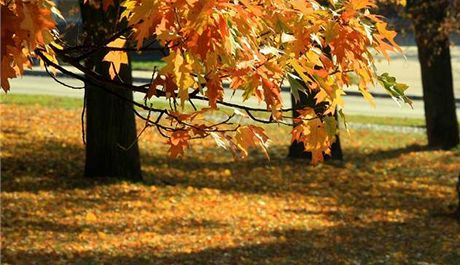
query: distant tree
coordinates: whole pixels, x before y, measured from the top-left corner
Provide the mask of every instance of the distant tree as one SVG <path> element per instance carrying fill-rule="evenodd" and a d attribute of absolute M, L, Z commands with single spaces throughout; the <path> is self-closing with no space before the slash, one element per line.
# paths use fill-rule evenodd
<path fill-rule="evenodd" d="M 418 50 L 418 55 L 421 68 L 424 103 L 428 145 L 433 148 L 449 149 L 455 147 L 459 144 L 460 140 L 454 93 L 449 36 L 460 31 L 460 0 L 378 0 L 384 10 L 388 7 L 402 18 L 409 19 L 412 23 Z M 459 198 L 459 206 L 457 213 L 460 219 L 460 195 Z M 460 177 L 457 184 L 457 192 L 460 186 Z"/>
<path fill-rule="evenodd" d="M 448 149 L 456 146 L 459 142 L 459 133 L 455 102 L 450 51 L 450 44 L 449 36 L 460 31 L 460 0 L 439 0 L 435 1 L 425 0 L 378 0 L 382 14 L 391 13 L 398 16 L 402 20 L 412 22 L 415 39 L 418 49 L 418 53 L 421 70 L 428 143 L 430 147 L 437 148 Z"/>
<path fill-rule="evenodd" d="M 409 0 L 407 3 L 407 8 L 414 26 L 416 40 L 421 68 L 427 133 L 429 146 L 437 148 L 449 149 L 458 145 L 460 140 L 454 93 L 451 60 L 449 35 L 455 30 L 459 29 L 460 19 L 460 1 L 456 0 Z"/>

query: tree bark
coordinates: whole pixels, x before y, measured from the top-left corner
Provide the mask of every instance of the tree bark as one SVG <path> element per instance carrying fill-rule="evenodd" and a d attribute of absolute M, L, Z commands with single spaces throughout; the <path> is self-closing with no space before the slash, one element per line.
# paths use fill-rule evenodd
<path fill-rule="evenodd" d="M 136 140 L 136 127 L 133 109 L 133 104 L 121 98 L 133 100 L 133 93 L 129 91 L 122 91 L 118 89 L 95 87 L 86 83 L 85 88 L 86 112 L 86 153 L 85 176 L 90 177 L 103 177 L 120 178 L 135 181 L 142 181 L 139 150 Z M 119 9 L 119 3 L 115 0 L 115 5 L 107 11 L 103 11 L 102 7 L 96 7 L 87 4 L 83 5 L 80 0 L 83 28 L 86 35 L 85 44 L 101 45 L 109 37 L 116 32 Z M 103 76 L 109 78 L 109 63 L 102 61 L 106 53 L 101 51 L 94 54 L 87 59 L 86 66 Z M 122 64 L 117 77 L 127 83 L 132 83 L 131 69 L 130 64 L 126 65 Z M 120 96 L 118 97 L 106 91 L 105 88 Z"/>
<path fill-rule="evenodd" d="M 297 110 L 307 107 L 315 107 L 316 102 L 314 94 L 299 93 L 300 100 L 297 103 L 292 95 L 291 100 L 293 108 L 293 116 L 298 118 L 299 114 L 297 112 Z M 311 160 L 312 156 L 311 152 L 306 152 L 303 143 L 295 141 L 290 145 L 288 157 L 292 158 L 301 159 Z M 326 160 L 330 159 L 335 160 L 343 160 L 343 155 L 341 147 L 339 134 L 337 133 L 336 137 L 336 141 L 331 145 L 331 156 L 326 155 L 325 158 Z M 337 113 L 335 113 L 335 117 L 337 121 Z"/>
<path fill-rule="evenodd" d="M 448 34 L 440 31 L 441 25 L 446 16 L 449 1 L 443 0 L 437 1 L 413 1 L 410 10 L 412 14 L 419 59 L 421 66 L 425 114 L 428 142 L 429 146 L 435 148 L 449 149 L 459 145 L 459 131 L 457 119 L 453 83 L 451 60 Z"/>

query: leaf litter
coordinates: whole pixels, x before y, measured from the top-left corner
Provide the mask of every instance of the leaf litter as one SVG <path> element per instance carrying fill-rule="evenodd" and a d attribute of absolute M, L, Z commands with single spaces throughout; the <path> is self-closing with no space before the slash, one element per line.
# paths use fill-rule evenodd
<path fill-rule="evenodd" d="M 2 263 L 7 264 L 458 264 L 460 260 L 460 224 L 446 215 L 455 203 L 455 178 L 460 169 L 460 155 L 458 151 L 435 151 L 424 148 L 426 141 L 423 134 L 402 134 L 364 130 L 352 130 L 351 135 L 342 134 L 346 162 L 328 162 L 315 167 L 304 161 L 290 161 L 286 158 L 290 132 L 288 128 L 275 126 L 265 127 L 272 141 L 269 149 L 270 161 L 260 152 L 249 153 L 249 159 L 236 161 L 210 138 L 193 143 L 183 159 L 168 158 L 166 141 L 152 130 L 140 139 L 145 183 L 131 183 L 120 180 L 83 178 L 84 154 L 78 110 L 14 105 L 1 105 L 2 214 Z"/>

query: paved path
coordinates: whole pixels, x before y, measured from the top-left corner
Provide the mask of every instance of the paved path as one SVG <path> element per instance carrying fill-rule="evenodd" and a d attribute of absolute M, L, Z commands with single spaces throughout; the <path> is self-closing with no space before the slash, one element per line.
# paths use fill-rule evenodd
<path fill-rule="evenodd" d="M 422 95 L 420 69 L 417 57 L 417 49 L 413 46 L 407 46 L 403 48 L 407 59 L 400 55 L 392 55 L 392 60 L 389 65 L 386 60 L 378 60 L 377 67 L 379 73 L 388 72 L 397 77 L 398 81 L 409 85 L 410 87 L 407 94 L 420 98 Z M 389 98 L 376 98 L 377 108 L 374 109 L 360 97 L 352 96 L 345 96 L 345 111 L 349 114 L 356 114 L 382 116 L 405 117 L 423 117 L 424 113 L 423 108 L 423 101 L 419 100 L 414 100 L 414 109 L 404 106 L 400 107 L 396 102 Z M 11 94 L 19 94 L 54 95 L 58 96 L 83 97 L 83 91 L 76 89 L 69 89 L 57 83 L 49 77 L 43 75 L 43 71 L 34 69 L 32 72 L 22 78 L 11 80 Z M 460 47 L 451 48 L 455 92 L 456 98 L 460 99 Z M 138 82 L 145 82 L 150 79 L 151 73 L 140 71 L 134 71 L 133 75 Z M 61 80 L 68 84 L 75 86 L 83 86 L 82 82 L 68 78 L 60 77 Z M 236 103 L 243 103 L 238 93 L 233 97 L 227 96 L 226 100 Z M 282 92 L 283 99 L 288 107 L 290 104 L 290 95 L 286 92 Z M 258 105 L 257 99 L 251 99 L 244 103 L 256 106 Z M 371 90 L 374 92 L 381 94 L 385 93 L 383 89 L 378 87 Z M 457 103 L 457 115 L 460 120 L 460 103 Z M 143 95 L 139 94 L 135 94 L 135 98 L 142 99 Z"/>

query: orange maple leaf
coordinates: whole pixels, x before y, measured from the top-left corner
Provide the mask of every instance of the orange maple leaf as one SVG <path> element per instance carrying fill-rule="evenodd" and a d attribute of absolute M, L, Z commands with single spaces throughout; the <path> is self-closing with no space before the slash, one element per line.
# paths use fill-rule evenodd
<path fill-rule="evenodd" d="M 117 77 L 120 70 L 121 64 L 128 64 L 128 56 L 126 52 L 124 51 L 110 51 L 104 56 L 103 61 L 110 63 L 109 70 L 109 74 L 111 78 L 111 79 L 115 79 L 115 77 Z M 125 47 L 126 41 L 126 40 L 121 38 L 117 38 L 117 39 L 111 42 L 106 46 L 109 48 L 121 48 Z"/>

